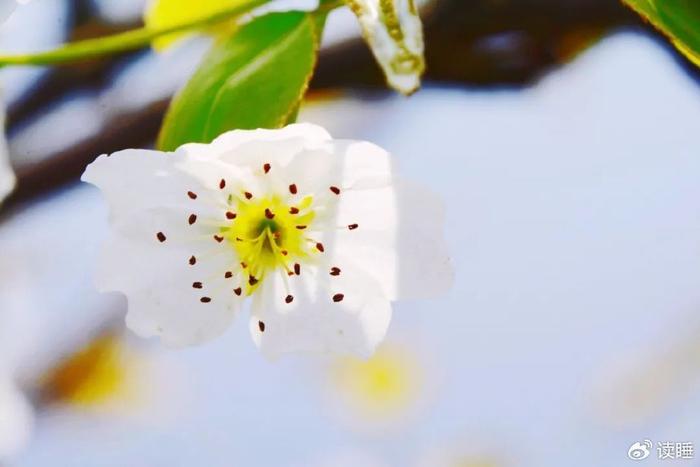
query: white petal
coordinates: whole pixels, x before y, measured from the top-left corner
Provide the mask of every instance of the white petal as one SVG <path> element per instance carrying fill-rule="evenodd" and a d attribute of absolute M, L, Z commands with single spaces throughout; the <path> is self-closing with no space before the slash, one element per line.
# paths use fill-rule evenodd
<path fill-rule="evenodd" d="M 372 143 L 348 140 L 333 140 L 324 142 L 312 149 L 298 152 L 280 164 L 280 170 L 270 172 L 273 189 L 286 191 L 289 184 L 296 184 L 301 194 L 314 194 L 318 203 L 318 196 L 328 196 L 332 199 L 329 187 L 334 186 L 343 189 L 363 189 L 390 185 L 395 167 L 395 162 L 386 151 Z"/>
<path fill-rule="evenodd" d="M 23 394 L 9 381 L 3 379 L 0 383 L 0 462 L 6 462 L 18 454 L 21 449 L 25 447 L 28 442 L 33 426 L 33 412 L 29 404 Z"/>
<path fill-rule="evenodd" d="M 333 248 L 331 261 L 348 262 L 363 270 L 381 284 L 385 295 L 392 300 L 411 298 L 428 298 L 445 292 L 453 284 L 454 272 L 444 238 L 444 210 L 441 200 L 434 194 L 420 185 L 397 179 L 393 186 L 373 190 L 349 191 L 340 197 L 338 208 L 338 221 L 340 225 L 359 224 L 355 230 L 341 229 L 337 234 Z"/>
<path fill-rule="evenodd" d="M 309 123 L 292 124 L 280 129 L 235 130 L 225 133 L 216 138 L 212 144 L 215 150 L 223 150 L 227 152 L 235 151 L 242 144 L 253 141 L 262 143 L 266 142 L 285 143 L 291 141 L 296 142 L 300 147 L 312 147 L 331 139 L 331 135 L 322 127 Z M 291 151 L 293 154 L 299 149 Z"/>
<path fill-rule="evenodd" d="M 241 278 L 226 279 L 224 274 L 230 264 L 235 265 L 237 260 L 229 247 L 211 242 L 218 251 L 201 253 L 182 245 L 168 246 L 170 240 L 156 248 L 144 241 L 135 240 L 114 232 L 104 248 L 96 281 L 102 291 L 117 290 L 124 292 L 128 298 L 127 326 L 142 337 L 159 335 L 165 343 L 172 346 L 194 345 L 214 338 L 226 331 L 240 306 L 240 298 L 233 293 L 233 289 L 240 285 Z M 187 260 L 194 254 L 198 260 L 192 267 Z M 202 289 L 192 288 L 195 282 L 202 282 Z M 201 301 L 203 296 L 212 300 L 206 304 Z"/>
<path fill-rule="evenodd" d="M 271 160 L 285 165 L 288 159 L 302 150 L 316 147 L 325 141 L 330 140 L 331 136 L 324 128 L 310 123 L 291 124 L 281 129 L 234 130 L 225 133 L 216 138 L 211 144 L 203 144 L 193 143 L 184 145 L 179 149 L 194 153 L 203 153 L 220 159 L 225 162 L 241 166 L 247 166 L 256 170 L 261 169 L 263 164 Z"/>
<path fill-rule="evenodd" d="M 387 151 L 372 143 L 361 141 L 346 141 L 340 140 L 335 142 L 335 153 L 342 158 L 342 171 L 343 187 L 357 190 L 384 186 L 392 181 L 393 175 L 397 170 L 396 162 Z"/>
<path fill-rule="evenodd" d="M 145 289 L 128 295 L 128 305 L 129 309 L 126 319 L 127 326 L 137 334 L 143 337 L 160 336 L 164 344 L 174 347 L 181 347 L 200 344 L 222 335 L 228 328 L 239 306 L 237 298 L 229 301 L 220 300 L 216 294 L 210 303 L 202 303 L 191 291 L 173 288 L 169 290 L 162 288 Z M 229 290 L 229 296 L 234 297 L 234 293 Z"/>
<path fill-rule="evenodd" d="M 285 192 L 290 184 L 296 184 L 301 192 L 307 193 L 320 192 L 326 193 L 330 185 L 343 183 L 347 187 L 361 188 L 386 184 L 390 182 L 395 163 L 387 152 L 374 144 L 362 141 L 340 140 L 332 140 L 327 132 L 322 128 L 313 124 L 303 123 L 288 126 L 280 130 L 237 130 L 223 134 L 210 145 L 190 144 L 183 146 L 180 150 L 200 154 L 207 154 L 229 164 L 248 168 L 253 174 L 262 175 L 264 164 L 270 164 L 272 170 L 263 179 L 269 180 L 268 189 Z"/>
<path fill-rule="evenodd" d="M 226 179 L 227 183 L 243 183 L 250 186 L 255 183 L 247 172 L 231 165 L 223 164 L 204 154 L 181 151 L 170 153 L 156 151 L 129 149 L 109 155 L 102 155 L 88 166 L 81 179 L 100 188 L 109 202 L 112 216 L 121 216 L 131 211 L 154 207 L 169 206 L 192 207 L 191 200 L 188 196 L 189 191 L 205 197 L 203 204 L 215 204 L 218 200 L 212 199 L 211 194 L 217 195 L 216 188 L 222 178 Z"/>
<path fill-rule="evenodd" d="M 102 290 L 113 290 L 125 292 L 129 301 L 128 326 L 143 336 L 160 335 L 165 343 L 176 346 L 196 344 L 218 336 L 226 330 L 240 304 L 240 298 L 232 292 L 242 278 L 225 278 L 224 273 L 235 270 L 239 262 L 231 246 L 214 239 L 226 211 L 224 192 L 217 187 L 222 173 L 232 175 L 227 180 L 235 182 L 235 169 L 221 166 L 219 162 L 184 153 L 165 153 L 131 150 L 100 158 L 88 168 L 82 179 L 100 186 L 112 207 L 112 235 L 104 251 L 96 282 Z M 198 219 L 190 225 L 189 218 L 194 213 Z M 190 191 L 196 193 L 196 200 L 187 195 Z M 190 264 L 192 257 L 197 260 Z"/>
<path fill-rule="evenodd" d="M 280 274 L 265 278 L 254 299 L 250 328 L 254 340 L 264 354 L 271 358 L 290 352 L 328 352 L 368 357 L 385 336 L 391 317 L 391 304 L 383 295 L 377 284 L 349 266 L 344 268 L 338 277 L 330 276 L 328 269 L 307 267 L 302 267 L 301 275 L 289 277 Z M 337 294 L 343 294 L 342 301 L 336 302 L 332 298 Z M 285 299 L 290 294 L 294 300 L 288 304 Z"/>

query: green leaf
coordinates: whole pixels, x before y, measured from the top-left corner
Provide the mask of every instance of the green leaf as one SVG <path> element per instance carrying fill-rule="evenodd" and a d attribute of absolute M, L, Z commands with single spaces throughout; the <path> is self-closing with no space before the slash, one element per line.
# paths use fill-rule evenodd
<path fill-rule="evenodd" d="M 659 30 L 691 61 L 700 67 L 700 1 L 696 0 L 622 0 Z"/>
<path fill-rule="evenodd" d="M 174 99 L 167 113 L 160 133 L 158 147 L 169 152 L 188 142 L 210 142 L 223 132 L 234 129 L 274 128 L 282 126 L 294 115 L 308 86 L 316 62 L 319 40 L 318 18 L 309 13 L 296 12 L 272 13 L 255 19 L 215 45 L 190 80 Z"/>

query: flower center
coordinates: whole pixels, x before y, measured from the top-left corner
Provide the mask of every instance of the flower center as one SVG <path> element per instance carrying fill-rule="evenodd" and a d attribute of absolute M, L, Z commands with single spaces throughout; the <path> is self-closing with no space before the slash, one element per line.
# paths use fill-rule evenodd
<path fill-rule="evenodd" d="M 289 274 L 294 273 L 295 263 L 308 259 L 314 245 L 307 240 L 307 230 L 316 215 L 311 207 L 313 199 L 309 196 L 302 198 L 297 206 L 289 204 L 288 200 L 276 195 L 259 198 L 245 195 L 232 203 L 232 209 L 226 216 L 229 222 L 221 228 L 221 235 L 235 250 L 243 268 L 249 275 L 247 293 L 250 294 L 267 273 L 279 268 L 283 269 Z"/>

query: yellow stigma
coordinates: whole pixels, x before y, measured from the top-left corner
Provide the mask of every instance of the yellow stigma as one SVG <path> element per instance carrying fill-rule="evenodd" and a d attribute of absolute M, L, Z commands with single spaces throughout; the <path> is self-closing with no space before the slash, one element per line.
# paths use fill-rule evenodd
<path fill-rule="evenodd" d="M 275 195 L 259 199 L 243 196 L 231 206 L 231 211 L 227 213 L 230 223 L 221 229 L 221 234 L 235 249 L 242 266 L 248 276 L 253 278 L 246 287 L 246 293 L 250 294 L 264 278 L 267 273 L 279 268 L 290 274 L 294 272 L 294 264 L 308 260 L 315 248 L 314 243 L 308 239 L 308 230 L 316 214 L 311 208 L 313 200 L 311 196 L 306 196 L 296 205 L 291 205 L 280 197 Z"/>

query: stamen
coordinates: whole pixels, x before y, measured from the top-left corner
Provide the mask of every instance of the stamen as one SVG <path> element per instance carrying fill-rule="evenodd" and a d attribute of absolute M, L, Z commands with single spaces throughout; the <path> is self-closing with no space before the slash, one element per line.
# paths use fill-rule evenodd
<path fill-rule="evenodd" d="M 245 269 L 247 268 L 247 263 L 243 262 L 240 263 L 242 268 Z"/>
<path fill-rule="evenodd" d="M 291 303 L 294 299 L 295 298 L 291 295 L 287 295 L 285 299 L 285 301 L 287 304 Z"/>
<path fill-rule="evenodd" d="M 259 281 L 255 276 L 251 275 L 250 274 L 248 282 L 250 286 L 252 286 L 256 285 Z"/>
<path fill-rule="evenodd" d="M 333 301 L 337 303 L 338 302 L 342 301 L 344 298 L 344 294 L 340 293 L 336 294 L 332 297 Z"/>
<path fill-rule="evenodd" d="M 339 276 L 341 272 L 341 269 L 337 267 L 332 267 L 330 271 L 330 275 L 335 276 Z"/>
<path fill-rule="evenodd" d="M 191 191 L 188 191 L 187 194 L 189 198 L 193 200 L 197 199 L 197 194 Z"/>
<path fill-rule="evenodd" d="M 230 271 L 226 271 L 224 277 L 227 279 L 231 278 L 233 275 L 234 274 Z"/>
<path fill-rule="evenodd" d="M 201 297 L 200 301 L 203 303 L 207 303 L 211 302 L 211 299 L 212 298 L 204 296 L 206 297 Z"/>
<path fill-rule="evenodd" d="M 295 207 L 291 207 L 289 211 L 289 213 L 294 215 L 299 213 L 299 209 Z"/>
<path fill-rule="evenodd" d="M 160 241 L 162 243 L 166 241 L 166 236 L 162 233 L 164 232 L 158 232 L 156 236 L 159 242 Z"/>
<path fill-rule="evenodd" d="M 192 266 L 196 264 L 196 258 L 193 254 L 189 259 L 189 264 Z"/>
<path fill-rule="evenodd" d="M 330 189 L 330 191 L 337 195 L 341 194 L 340 193 L 340 189 L 339 188 L 335 186 L 331 186 Z"/>
<path fill-rule="evenodd" d="M 193 288 L 198 289 L 202 289 L 203 287 L 203 286 L 202 282 L 194 282 L 192 285 Z"/>
<path fill-rule="evenodd" d="M 218 235 L 214 235 L 213 238 L 219 243 L 223 242 L 224 238 L 224 237 Z"/>
<path fill-rule="evenodd" d="M 295 227 L 299 230 L 303 230 L 307 228 L 307 226 L 305 225 L 298 225 Z"/>
<path fill-rule="evenodd" d="M 265 323 L 259 320 L 258 325 L 260 332 L 264 332 L 265 330 Z"/>
<path fill-rule="evenodd" d="M 283 256 L 287 256 L 288 255 L 288 251 L 286 250 L 281 250 L 280 252 Z"/>
<path fill-rule="evenodd" d="M 225 179 L 222 178 L 220 181 L 219 186 L 220 189 L 224 189 L 226 185 L 226 183 Z"/>
<path fill-rule="evenodd" d="M 289 186 L 289 190 L 291 194 L 297 194 L 297 188 L 296 184 L 292 184 L 290 185 Z"/>
<path fill-rule="evenodd" d="M 240 296 L 242 293 L 242 289 L 239 287 L 234 289 L 234 293 L 238 296 Z"/>
<path fill-rule="evenodd" d="M 270 171 L 271 167 L 271 166 L 269 163 L 265 163 L 263 166 L 264 173 L 266 174 Z"/>
<path fill-rule="evenodd" d="M 360 226 L 356 223 L 348 225 L 348 229 L 350 230 L 354 230 L 358 228 Z"/>
<path fill-rule="evenodd" d="M 271 220 L 272 219 L 276 216 L 275 215 L 269 208 L 266 208 L 265 211 L 265 216 L 266 218 Z"/>
<path fill-rule="evenodd" d="M 193 225 L 196 221 L 197 220 L 197 216 L 195 214 L 191 214 L 188 219 L 188 221 L 189 225 Z"/>
<path fill-rule="evenodd" d="M 228 211 L 225 215 L 227 219 L 231 220 L 235 219 L 237 215 L 235 213 Z"/>
<path fill-rule="evenodd" d="M 253 196 L 252 193 L 246 191 L 245 193 L 244 191 L 244 194 L 245 198 L 249 200 L 252 199 Z"/>
<path fill-rule="evenodd" d="M 322 243 L 318 242 L 317 244 L 316 242 L 316 247 L 320 252 L 324 252 L 324 247 Z"/>
<path fill-rule="evenodd" d="M 296 275 L 300 275 L 301 269 L 300 265 L 299 263 L 295 263 L 294 266 L 294 272 Z"/>

